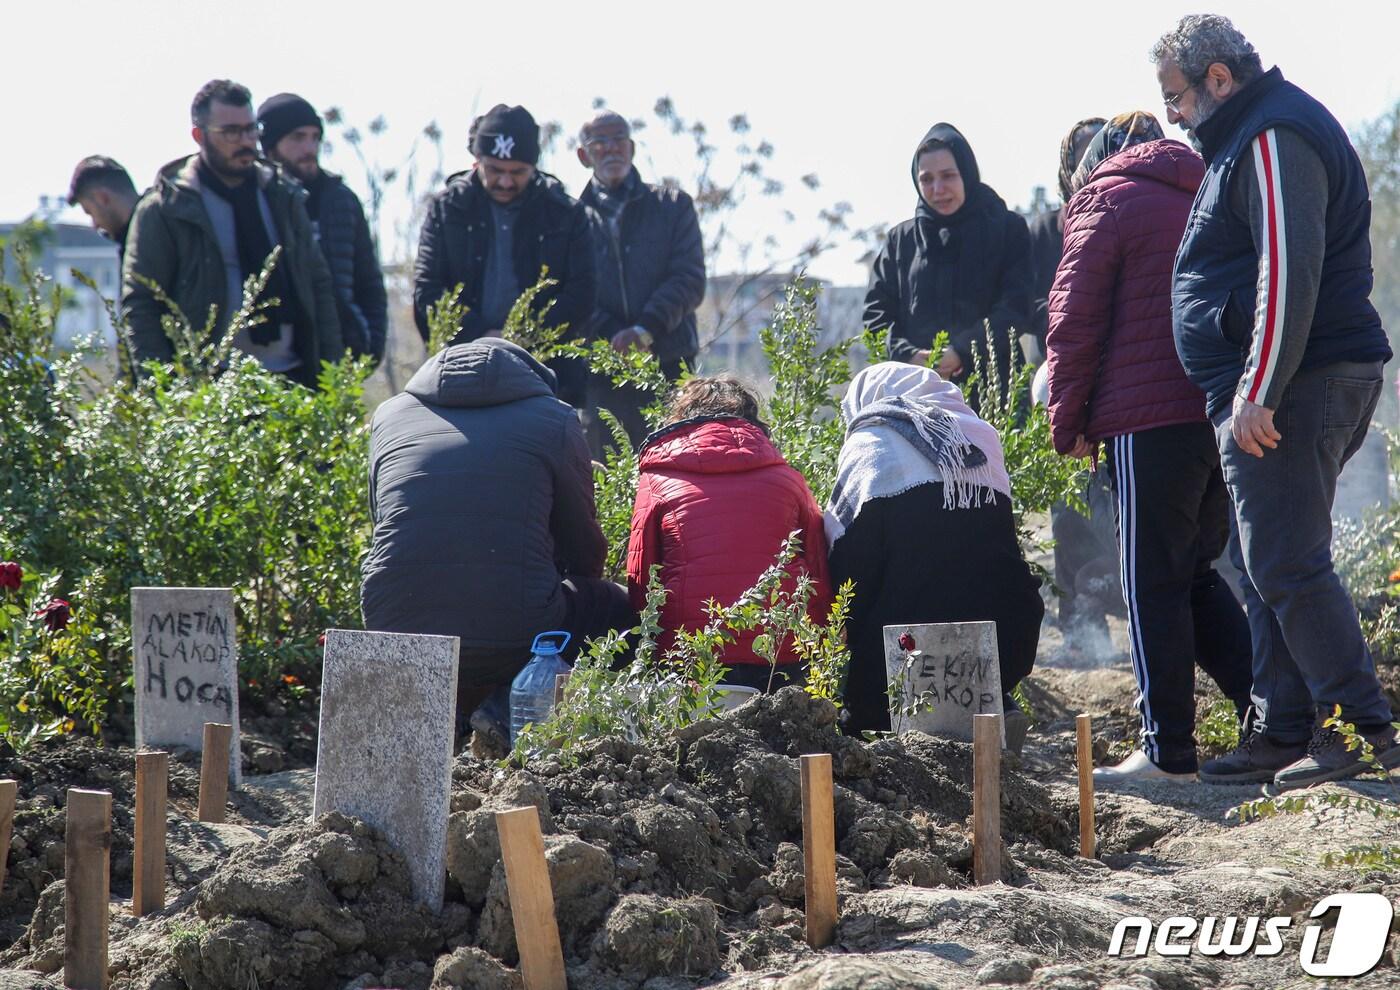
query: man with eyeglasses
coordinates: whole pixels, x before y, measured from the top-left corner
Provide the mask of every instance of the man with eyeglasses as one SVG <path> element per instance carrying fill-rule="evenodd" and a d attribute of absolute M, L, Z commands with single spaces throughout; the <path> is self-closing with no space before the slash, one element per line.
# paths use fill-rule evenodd
<path fill-rule="evenodd" d="M 617 351 L 640 349 L 654 355 L 667 379 L 673 381 L 694 361 L 698 348 L 696 312 L 705 294 L 704 247 L 693 199 L 679 188 L 644 183 L 633 163 L 635 147 L 627 119 L 605 109 L 581 127 L 577 152 L 580 163 L 592 171 L 592 178 L 579 200 L 592 210 L 598 277 L 598 296 L 589 330 L 590 337 L 608 340 Z M 639 445 L 649 431 L 640 410 L 650 398 L 639 389 L 613 386 L 605 376 L 589 376 L 589 438 L 595 457 L 601 457 L 609 435 L 596 410 L 605 407 L 619 419 L 634 446 Z"/>
<path fill-rule="evenodd" d="M 459 300 L 467 309 L 450 343 L 464 343 L 484 336 L 500 337 L 509 313 L 522 293 L 537 283 L 544 268 L 552 283 L 535 297 L 532 309 L 544 312 L 543 322 L 550 326 L 568 325 L 566 336 L 579 336 L 586 330 L 595 301 L 595 265 L 587 210 L 565 192 L 560 181 L 536 168 L 540 155 L 540 129 L 525 107 L 499 104 L 473 122 L 468 143 L 477 161 L 472 169 L 449 176 L 446 187 L 432 199 L 423 224 L 415 267 L 414 296 L 415 322 L 426 343 L 429 339 L 428 309 L 459 283 L 463 288 Z M 585 400 L 585 370 L 574 361 L 556 360 L 548 363 L 558 379 L 558 397 L 579 408 Z"/>
<path fill-rule="evenodd" d="M 314 232 L 332 275 L 342 333 L 346 346 L 356 355 L 370 354 L 376 365 L 383 359 L 388 329 L 387 296 L 374 242 L 360 200 L 340 176 L 322 169 L 319 160 L 324 132 L 322 119 L 310 102 L 293 93 L 279 93 L 261 103 L 257 113 L 265 155 L 297 179 L 307 191 L 306 207 Z"/>
<path fill-rule="evenodd" d="M 1205 392 L 1236 523 L 1235 562 L 1240 566 L 1253 647 L 1253 723 L 1237 750 L 1201 767 L 1202 780 L 1220 783 L 1267 781 L 1280 790 L 1355 776 L 1368 766 L 1342 735 L 1323 724 L 1336 707 L 1370 744 L 1382 766 L 1400 766 L 1400 744 L 1352 603 L 1332 567 L 1330 511 L 1339 472 L 1363 441 L 1380 393 L 1383 363 L 1392 356 L 1381 321 L 1371 302 L 1370 202 L 1365 174 L 1344 129 L 1321 104 L 1284 79 L 1277 67 L 1265 72 L 1256 50 L 1226 17 L 1192 14 L 1159 40 L 1151 52 L 1170 121 L 1190 131 L 1208 166 L 1176 258 L 1172 297 L 1174 337 L 1187 376 Z"/>
<path fill-rule="evenodd" d="M 200 151 L 162 167 L 155 186 L 141 201 L 133 216 L 124 265 L 122 303 L 137 361 L 173 361 L 176 347 L 160 325 L 168 310 L 147 283 L 157 284 L 198 332 L 214 311 L 211 343 L 222 339 L 243 301 L 245 281 L 262 270 L 275 247 L 282 251 L 259 300 L 276 302 L 263 308 L 264 323 L 238 327 L 232 346 L 256 359 L 267 369 L 314 388 L 324 361 L 336 361 L 344 354 L 330 273 L 312 233 L 302 188 L 256 157 L 259 132 L 248 89 L 228 80 L 213 80 L 200 89 L 191 104 L 192 135 Z"/>

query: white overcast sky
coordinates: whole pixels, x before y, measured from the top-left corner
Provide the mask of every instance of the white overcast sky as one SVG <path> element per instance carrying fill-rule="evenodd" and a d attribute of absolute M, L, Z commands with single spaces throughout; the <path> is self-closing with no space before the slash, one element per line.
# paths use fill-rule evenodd
<path fill-rule="evenodd" d="M 382 113 L 391 126 L 382 143 L 386 160 L 401 153 L 424 123 L 435 119 L 443 127 L 448 172 L 470 165 L 465 146 L 470 115 L 497 102 L 525 104 L 539 120 L 557 119 L 573 130 L 599 95 L 627 116 L 648 116 L 657 96 L 670 95 L 683 115 L 720 125 L 737 111 L 749 114 L 753 140 L 766 139 L 777 148 L 770 171 L 791 190 L 782 203 L 799 216 L 798 226 L 784 230 L 774 206 L 755 206 L 744 219 L 756 237 L 775 231 L 792 245 L 817 231 L 801 221 L 821 205 L 848 200 L 855 225 L 895 223 L 911 214 L 915 195 L 907 172 L 911 151 L 930 124 L 946 118 L 968 135 L 987 181 L 1012 205 L 1025 205 L 1035 184 L 1053 188 L 1060 136 L 1078 118 L 1144 108 L 1161 115 L 1159 92 L 1146 53 L 1156 37 L 1198 6 L 1067 0 L 1056 3 L 759 3 L 505 2 L 336 4 L 257 0 L 163 3 L 4 0 L 5 139 L 0 157 L 0 222 L 32 213 L 40 195 L 63 193 L 74 161 L 91 152 L 113 155 L 144 185 L 161 164 L 192 149 L 187 112 L 192 93 L 209 78 L 228 76 L 251 87 L 255 100 L 290 89 L 320 106 L 337 105 L 360 122 Z M 1400 100 L 1400 0 L 1321 2 L 1226 0 L 1207 9 L 1231 16 L 1270 64 L 1319 97 L 1348 128 L 1378 115 Z M 687 175 L 677 147 L 654 130 L 639 134 L 639 164 L 653 172 Z M 812 270 L 843 285 L 865 282 L 850 248 L 822 258 Z M 541 163 L 577 193 L 588 177 L 568 152 Z M 347 148 L 340 146 L 327 162 L 359 185 Z M 813 171 L 824 185 L 816 196 L 802 189 L 798 178 Z"/>

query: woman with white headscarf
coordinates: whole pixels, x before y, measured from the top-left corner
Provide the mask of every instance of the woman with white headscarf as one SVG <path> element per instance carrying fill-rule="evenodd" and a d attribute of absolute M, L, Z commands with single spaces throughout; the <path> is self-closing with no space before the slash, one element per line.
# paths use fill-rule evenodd
<path fill-rule="evenodd" d="M 849 713 L 848 731 L 890 729 L 882 630 L 884 625 L 971 621 L 996 622 L 1002 686 L 1007 695 L 1033 668 L 1043 610 L 1038 584 L 1020 551 L 1011 510 L 1010 484 L 997 431 L 971 411 L 958 388 L 929 368 L 888 361 L 858 373 L 841 405 L 848 429 L 825 519 L 833 587 L 850 578 L 855 582 L 855 595 L 847 628 L 852 660 L 844 701 Z"/>

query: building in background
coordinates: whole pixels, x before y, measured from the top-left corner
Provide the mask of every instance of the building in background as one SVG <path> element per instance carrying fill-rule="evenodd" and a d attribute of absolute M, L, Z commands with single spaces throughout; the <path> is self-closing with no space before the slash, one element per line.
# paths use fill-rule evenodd
<path fill-rule="evenodd" d="M 121 276 L 116 245 L 88 226 L 42 220 L 49 204 L 41 200 L 41 212 L 23 223 L 0 224 L 0 241 L 6 245 L 3 278 L 12 284 L 20 277 L 11 241 L 20 240 L 31 247 L 29 267 L 51 276 L 64 295 L 64 303 L 56 324 L 55 341 L 61 348 L 69 348 L 95 333 L 108 348 L 115 347 L 116 337 L 103 297 L 116 302 L 119 298 Z M 74 268 L 90 277 L 100 290 L 101 298 L 72 275 Z"/>

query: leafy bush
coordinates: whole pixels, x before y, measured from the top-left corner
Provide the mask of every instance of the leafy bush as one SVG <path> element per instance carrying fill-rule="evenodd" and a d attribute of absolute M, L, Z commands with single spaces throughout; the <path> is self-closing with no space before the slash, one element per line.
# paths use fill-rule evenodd
<path fill-rule="evenodd" d="M 261 305 L 244 305 L 218 347 L 207 343 L 209 325 L 198 331 L 177 311 L 163 318 L 177 355 L 170 366 L 150 364 L 141 382 L 100 383 L 86 367 L 90 348 L 60 354 L 52 344 L 59 303 L 51 282 L 17 256 L 21 285 L 0 287 L 0 431 L 0 557 L 33 562 L 72 603 L 73 618 L 64 634 L 38 640 L 10 635 L 5 642 L 10 671 L 47 661 L 72 682 L 42 691 L 48 726 L 96 725 L 104 707 L 130 679 L 129 588 L 144 585 L 228 586 L 235 590 L 242 672 L 261 684 L 281 684 L 281 675 L 315 680 L 320 666 L 316 640 L 326 626 L 358 626 L 358 562 L 368 544 L 367 429 L 360 391 L 368 363 L 347 361 L 324 367 L 318 389 L 311 391 L 230 352 L 238 329 L 261 322 Z M 36 725 L 35 695 L 12 677 L 0 682 L 0 725 Z M 268 271 L 249 280 L 246 298 L 254 299 Z"/>

